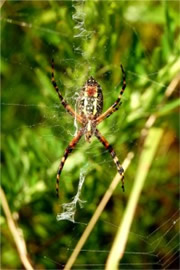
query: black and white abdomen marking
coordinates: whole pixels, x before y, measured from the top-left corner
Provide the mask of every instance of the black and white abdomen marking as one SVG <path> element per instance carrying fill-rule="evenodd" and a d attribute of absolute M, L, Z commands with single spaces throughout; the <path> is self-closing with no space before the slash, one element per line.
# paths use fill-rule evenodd
<path fill-rule="evenodd" d="M 83 110 L 84 114 L 89 115 L 96 115 L 97 111 L 97 98 L 95 97 L 90 97 L 86 96 L 88 97 L 84 97 L 84 106 Z"/>
<path fill-rule="evenodd" d="M 78 106 L 80 114 L 82 115 L 86 115 L 88 119 L 90 117 L 95 117 L 95 118 L 101 114 L 103 107 L 103 99 L 102 90 L 99 84 L 91 77 L 88 79 L 82 90 L 80 94 L 79 101 L 79 106 Z"/>

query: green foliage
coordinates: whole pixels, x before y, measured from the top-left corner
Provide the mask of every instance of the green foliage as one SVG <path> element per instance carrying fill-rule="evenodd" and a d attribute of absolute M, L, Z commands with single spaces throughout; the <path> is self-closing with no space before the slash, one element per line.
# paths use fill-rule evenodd
<path fill-rule="evenodd" d="M 114 102 L 121 88 L 121 76 L 120 64 L 123 64 L 127 77 L 127 85 L 120 109 L 100 125 L 99 129 L 112 145 L 121 162 L 130 150 L 136 154 L 125 176 L 126 193 L 122 193 L 121 188 L 117 189 L 85 246 L 86 251 L 80 254 L 77 264 L 105 264 L 107 253 L 94 252 L 89 255 L 88 250 L 110 250 L 115 233 L 115 227 L 119 222 L 125 209 L 135 176 L 142 146 L 140 134 L 150 114 L 157 114 L 156 127 L 163 129 L 164 133 L 150 171 L 133 221 L 132 230 L 136 234 L 130 234 L 127 248 L 132 254 L 126 253 L 122 262 L 130 264 L 128 269 L 132 269 L 131 263 L 141 264 L 149 262 L 151 270 L 158 259 L 154 257 L 144 257 L 143 252 L 150 254 L 155 247 L 154 241 L 162 240 L 153 254 L 159 254 L 162 266 L 170 259 L 172 269 L 178 268 L 174 248 L 179 241 L 174 237 L 179 229 L 175 226 L 166 234 L 171 225 L 167 222 L 175 213 L 178 208 L 178 117 L 177 110 L 179 103 L 176 85 L 169 99 L 164 96 L 170 83 L 177 78 L 179 70 L 178 2 L 171 1 L 19 1 L 5 1 L 1 9 L 2 53 L 1 62 L 2 92 L 1 106 L 2 118 L 1 163 L 2 186 L 6 194 L 12 213 L 18 213 L 18 225 L 22 228 L 29 255 L 36 269 L 59 269 L 67 260 L 88 222 L 116 172 L 112 159 L 99 142 L 94 138 L 91 144 L 86 143 L 83 138 L 68 159 L 61 176 L 60 187 L 60 201 L 56 199 L 55 190 L 56 172 L 65 149 L 75 133 L 74 121 L 64 110 L 51 84 L 51 58 L 55 59 L 55 76 L 65 98 L 74 107 L 78 92 L 90 74 L 102 85 L 104 96 L 104 110 Z M 86 170 L 86 178 L 80 198 L 86 201 L 83 208 L 77 207 L 75 219 L 78 223 L 71 223 L 67 221 L 57 222 L 56 215 L 62 211 L 60 204 L 71 201 L 77 190 L 80 172 L 82 168 Z M 21 269 L 22 266 L 4 217 L 1 221 L 2 229 L 2 269 Z M 147 238 L 156 228 L 158 233 L 153 233 L 151 238 Z M 141 238 L 146 239 L 150 242 L 145 245 Z M 133 269 L 138 269 L 138 265 L 133 265 Z M 139 252 L 138 256 L 132 253 Z"/>

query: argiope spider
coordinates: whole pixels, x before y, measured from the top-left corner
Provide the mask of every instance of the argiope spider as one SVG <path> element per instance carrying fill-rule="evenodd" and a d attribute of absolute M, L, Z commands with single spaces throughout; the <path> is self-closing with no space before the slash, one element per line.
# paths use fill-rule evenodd
<path fill-rule="evenodd" d="M 101 114 L 103 107 L 103 96 L 101 87 L 96 80 L 92 76 L 88 79 L 83 87 L 78 99 L 78 113 L 75 112 L 71 107 L 65 100 L 62 95 L 56 83 L 54 75 L 54 60 L 52 60 L 52 78 L 51 76 L 52 83 L 57 93 L 62 104 L 67 112 L 72 116 L 77 119 L 77 120 L 82 126 L 79 130 L 77 134 L 72 140 L 69 144 L 65 151 L 64 155 L 61 160 L 57 174 L 56 183 L 56 192 L 58 197 L 59 191 L 59 183 L 60 175 L 62 171 L 64 164 L 68 156 L 72 151 L 75 147 L 83 135 L 85 135 L 85 141 L 90 142 L 92 136 L 95 135 L 100 142 L 101 142 L 111 155 L 115 164 L 116 164 L 117 170 L 122 177 L 121 179 L 122 183 L 122 188 L 124 192 L 124 171 L 115 152 L 112 147 L 105 138 L 106 137 L 102 136 L 98 129 L 96 128 L 98 124 L 111 115 L 118 109 L 121 104 L 121 98 L 126 87 L 125 73 L 122 64 L 121 67 L 123 78 L 123 83 L 122 88 L 119 95 L 117 99 L 111 107 Z"/>

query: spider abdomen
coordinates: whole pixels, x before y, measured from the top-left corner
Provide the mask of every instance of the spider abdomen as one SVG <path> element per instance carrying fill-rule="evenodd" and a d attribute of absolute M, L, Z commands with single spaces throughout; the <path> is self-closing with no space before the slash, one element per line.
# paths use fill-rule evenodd
<path fill-rule="evenodd" d="M 86 81 L 86 83 L 84 86 L 79 98 L 79 111 L 82 116 L 88 118 L 94 118 L 94 119 L 101 114 L 103 107 L 103 99 L 102 90 L 99 84 L 91 77 Z"/>

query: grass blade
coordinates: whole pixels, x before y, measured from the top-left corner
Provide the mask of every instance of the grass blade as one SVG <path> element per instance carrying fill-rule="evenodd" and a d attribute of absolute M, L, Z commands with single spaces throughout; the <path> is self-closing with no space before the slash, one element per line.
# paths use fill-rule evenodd
<path fill-rule="evenodd" d="M 153 160 L 159 143 L 163 133 L 163 129 L 159 128 L 151 128 L 147 137 L 145 141 L 143 150 L 140 157 L 139 164 L 134 184 L 130 197 L 124 216 L 121 224 L 118 231 L 111 250 L 106 265 L 106 269 L 118 269 L 118 264 L 123 256 L 130 229 L 132 223 L 139 197 L 143 187 L 146 178 Z"/>

